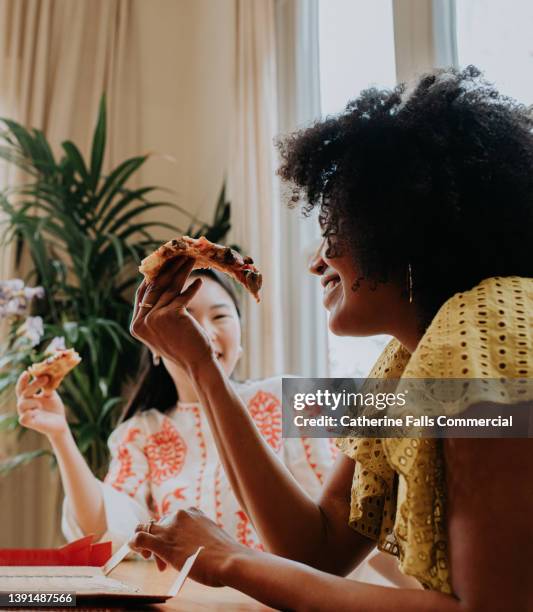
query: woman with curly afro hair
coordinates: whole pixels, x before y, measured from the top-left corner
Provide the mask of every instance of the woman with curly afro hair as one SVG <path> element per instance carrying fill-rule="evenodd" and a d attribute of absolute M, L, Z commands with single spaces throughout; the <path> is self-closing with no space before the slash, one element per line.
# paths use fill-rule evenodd
<path fill-rule="evenodd" d="M 294 184 L 293 205 L 302 196 L 307 213 L 317 207 L 324 240 L 309 269 L 321 278 L 331 331 L 337 334 L 356 336 L 385 333 L 394 337 L 373 369 L 370 378 L 447 378 L 508 380 L 533 378 L 533 121 L 526 108 L 503 96 L 482 80 L 476 67 L 460 71 L 449 69 L 423 77 L 410 93 L 402 85 L 392 91 L 366 90 L 340 114 L 290 136 L 281 143 L 281 176 Z M 228 478 L 268 552 L 245 550 L 196 509 L 181 511 L 167 524 L 140 525 L 131 545 L 145 554 L 153 551 L 161 569 L 167 564 L 177 567 L 202 544 L 203 548 L 190 575 L 206 585 L 234 587 L 276 608 L 304 610 L 431 611 L 533 610 L 533 582 L 531 552 L 533 545 L 533 448 L 529 439 L 481 439 L 343 438 L 337 442 L 342 451 L 317 500 L 308 497 L 264 442 L 211 354 L 209 343 L 188 316 L 171 317 L 161 316 L 145 339 L 162 354 L 173 337 L 179 338 L 171 352 L 185 364 L 206 409 Z M 424 589 L 382 587 L 344 578 L 375 546 L 398 557 L 401 571 L 417 579 Z M 481 384 L 480 390 L 464 396 L 453 409 L 455 415 L 477 404 L 492 401 Z M 533 400 L 530 386 L 521 396 L 508 390 L 509 405 Z M 175 287 L 158 287 L 157 295 Z M 183 307 L 189 296 L 178 296 Z"/>

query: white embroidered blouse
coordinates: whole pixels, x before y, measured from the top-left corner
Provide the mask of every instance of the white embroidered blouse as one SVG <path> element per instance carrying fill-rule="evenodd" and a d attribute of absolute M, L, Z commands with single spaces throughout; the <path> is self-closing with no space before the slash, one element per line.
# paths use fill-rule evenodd
<path fill-rule="evenodd" d="M 225 475 L 207 419 L 200 404 L 180 402 L 172 412 L 164 414 L 155 409 L 139 413 L 120 425 L 109 438 L 111 461 L 107 477 L 100 484 L 103 496 L 108 529 L 101 540 L 112 540 L 114 549 L 129 539 L 136 525 L 191 506 L 198 507 L 239 542 L 253 548 L 262 548 L 259 540 L 246 515 L 241 509 Z M 319 491 L 324 477 L 330 468 L 337 452 L 334 439 L 291 438 L 282 440 L 281 403 L 281 377 L 259 381 L 233 384 L 246 405 L 262 435 L 301 485 L 314 497 Z M 67 497 L 63 505 L 62 530 L 68 541 L 84 536 L 76 520 Z"/>

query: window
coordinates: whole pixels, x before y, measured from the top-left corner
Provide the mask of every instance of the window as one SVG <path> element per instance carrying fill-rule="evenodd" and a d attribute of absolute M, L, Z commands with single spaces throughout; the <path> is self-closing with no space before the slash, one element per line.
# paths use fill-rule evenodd
<path fill-rule="evenodd" d="M 335 114 L 343 110 L 348 101 L 358 96 L 362 90 L 374 85 L 380 87 L 394 87 L 396 80 L 392 0 L 319 0 L 319 51 L 321 106 L 322 116 Z M 365 377 L 388 341 L 389 336 L 375 336 L 367 338 L 343 338 L 328 334 L 330 376 L 341 377 Z"/>
<path fill-rule="evenodd" d="M 484 72 L 487 79 L 495 84 L 502 93 L 515 98 L 522 103 L 533 104 L 533 80 L 530 76 L 533 72 L 533 39 L 531 35 L 533 28 L 533 3 L 529 0 L 514 0 L 512 4 L 495 0 L 456 0 L 456 38 L 459 65 L 463 67 L 469 64 L 474 64 Z"/>

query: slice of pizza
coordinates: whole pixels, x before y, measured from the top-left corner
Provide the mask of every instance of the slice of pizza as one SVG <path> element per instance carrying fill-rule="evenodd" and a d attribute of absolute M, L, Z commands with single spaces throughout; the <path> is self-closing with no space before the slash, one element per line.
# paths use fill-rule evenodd
<path fill-rule="evenodd" d="M 74 349 L 64 349 L 56 352 L 44 360 L 34 364 L 28 368 L 28 372 L 35 378 L 46 376 L 50 379 L 44 388 L 45 391 L 51 391 L 55 389 L 59 386 L 66 375 L 82 361 L 79 355 Z"/>
<path fill-rule="evenodd" d="M 253 295 L 257 302 L 260 302 L 259 291 L 262 285 L 262 275 L 255 266 L 251 257 L 244 256 L 229 247 L 213 243 L 203 237 L 195 239 L 185 235 L 165 243 L 150 255 L 142 260 L 139 270 L 144 276 L 146 280 L 151 281 L 155 279 L 165 262 L 180 256 L 190 257 L 195 259 L 194 269 L 205 268 L 212 268 L 228 274 L 240 283 Z"/>

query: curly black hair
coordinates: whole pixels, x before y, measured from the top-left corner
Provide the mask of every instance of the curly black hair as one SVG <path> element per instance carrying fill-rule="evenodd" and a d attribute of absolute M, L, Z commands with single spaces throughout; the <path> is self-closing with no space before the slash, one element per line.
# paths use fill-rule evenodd
<path fill-rule="evenodd" d="M 533 117 L 528 108 L 501 94 L 490 84 L 483 80 L 477 67 L 470 66 L 463 70 L 447 69 L 424 76 L 409 94 L 404 83 L 393 90 L 368 89 L 348 104 L 344 112 L 284 138 L 278 145 L 282 159 L 279 175 L 295 185 L 291 205 L 300 200 L 305 214 L 318 206 L 320 223 L 328 240 L 328 257 L 350 252 L 360 276 L 354 284 L 363 277 L 375 284 L 392 280 L 405 282 L 407 271 L 411 266 L 414 296 L 425 327 L 444 302 L 455 293 L 470 289 L 484 279 L 493 276 L 533 276 Z"/>

